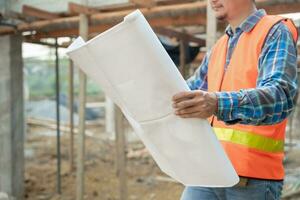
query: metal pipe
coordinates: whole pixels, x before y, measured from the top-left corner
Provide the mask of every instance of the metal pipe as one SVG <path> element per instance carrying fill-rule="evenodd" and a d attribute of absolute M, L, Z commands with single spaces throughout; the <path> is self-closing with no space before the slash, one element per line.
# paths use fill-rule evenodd
<path fill-rule="evenodd" d="M 73 109 L 74 99 L 74 70 L 73 63 L 70 59 L 69 68 L 69 91 L 68 89 L 69 97 L 69 110 L 70 110 L 69 114 L 70 120 L 69 119 L 70 125 L 70 140 L 69 151 L 69 155 L 70 171 L 72 172 L 74 169 L 74 115 Z"/>
<path fill-rule="evenodd" d="M 60 89 L 59 72 L 59 63 L 58 46 L 58 42 L 56 37 L 55 42 L 55 66 L 56 84 L 56 116 L 57 134 L 57 144 L 56 148 L 57 152 L 57 191 L 58 194 L 61 194 L 61 158 L 60 139 L 60 108 L 59 110 L 60 105 L 60 101 L 59 97 L 60 93 Z"/>

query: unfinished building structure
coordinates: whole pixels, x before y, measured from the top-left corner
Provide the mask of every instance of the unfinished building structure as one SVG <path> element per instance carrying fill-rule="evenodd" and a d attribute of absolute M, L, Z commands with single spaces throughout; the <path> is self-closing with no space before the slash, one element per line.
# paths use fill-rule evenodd
<path fill-rule="evenodd" d="M 74 38 L 80 35 L 87 40 L 92 37 L 108 29 L 123 20 L 123 17 L 139 7 L 157 34 L 178 39 L 181 52 L 179 64 L 181 73 L 187 78 L 186 61 L 184 50 L 186 45 L 190 42 L 195 43 L 200 47 L 211 47 L 226 25 L 217 22 L 208 6 L 206 1 L 192 0 L 112 0 L 108 1 L 98 0 L 83 1 L 77 0 L 65 1 L 30 1 L 22 0 L 18 1 L 2 0 L 0 4 L 0 61 L 0 109 L 1 113 L 0 120 L 0 191 L 4 192 L 17 199 L 22 199 L 24 190 L 24 150 L 23 146 L 25 121 L 24 114 L 22 56 L 22 43 L 27 42 L 56 47 L 65 47 L 69 44 L 52 43 L 47 39 L 65 37 Z M 114 108 L 113 104 L 108 100 L 106 106 L 108 131 L 116 131 L 119 161 L 120 189 L 121 198 L 125 199 L 126 193 L 126 184 L 124 146 L 124 139 L 122 135 L 122 116 L 119 110 Z M 78 199 L 82 199 L 84 192 L 83 182 L 84 178 L 84 166 L 82 161 L 84 157 L 84 138 L 85 126 L 84 115 L 85 111 L 86 79 L 85 75 L 80 73 L 80 88 L 79 129 L 78 150 L 77 155 L 79 156 L 77 166 L 78 186 L 77 193 Z M 270 14 L 296 13 L 300 11 L 300 0 L 285 1 L 277 0 L 257 0 L 257 6 L 264 9 Z M 300 115 L 299 104 L 294 115 L 299 119 Z M 300 28 L 300 17 L 296 16 L 295 21 Z M 199 62 L 204 54 L 200 53 L 195 62 Z M 57 192 L 60 192 L 59 171 L 58 169 L 58 185 Z M 70 95 L 71 101 L 74 95 Z M 296 119 L 295 124 L 299 125 Z"/>

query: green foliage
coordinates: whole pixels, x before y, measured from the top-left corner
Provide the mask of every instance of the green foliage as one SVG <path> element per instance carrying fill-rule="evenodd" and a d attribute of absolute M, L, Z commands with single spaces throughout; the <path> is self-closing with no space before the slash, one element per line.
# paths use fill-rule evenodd
<path fill-rule="evenodd" d="M 55 98 L 55 60 L 48 58 L 50 59 L 28 58 L 24 58 L 25 78 L 25 83 L 29 88 L 29 94 L 31 99 L 39 99 L 47 97 L 48 98 Z M 65 57 L 60 59 L 59 67 L 60 79 L 60 86 L 61 94 L 65 94 L 67 97 L 68 91 L 68 80 L 69 64 L 69 60 Z M 87 96 L 102 96 L 103 94 L 99 86 L 97 85 L 88 78 L 87 85 Z M 79 70 L 75 69 L 74 76 L 74 92 L 76 96 L 79 92 L 78 89 L 79 84 L 78 75 L 78 71 Z"/>

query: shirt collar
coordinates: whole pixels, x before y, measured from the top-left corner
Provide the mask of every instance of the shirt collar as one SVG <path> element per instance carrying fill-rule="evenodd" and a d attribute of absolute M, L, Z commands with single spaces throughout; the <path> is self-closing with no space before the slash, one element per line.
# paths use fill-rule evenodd
<path fill-rule="evenodd" d="M 260 20 L 263 16 L 267 15 L 266 14 L 265 10 L 261 9 L 259 10 L 257 10 L 251 14 L 251 15 L 247 17 L 247 19 L 242 22 L 236 29 L 236 32 L 240 31 L 240 30 L 244 32 L 250 32 Z M 231 37 L 235 34 L 229 24 L 224 32 L 230 37 Z"/>

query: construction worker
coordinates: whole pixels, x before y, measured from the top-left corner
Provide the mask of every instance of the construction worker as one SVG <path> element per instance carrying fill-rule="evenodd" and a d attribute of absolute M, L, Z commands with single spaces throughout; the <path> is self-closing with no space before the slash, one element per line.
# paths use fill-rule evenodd
<path fill-rule="evenodd" d="M 240 182 L 232 187 L 224 188 L 186 187 L 182 195 L 181 200 L 275 200 L 280 199 L 283 184 L 284 174 L 283 162 L 285 130 L 287 122 L 287 118 L 293 109 L 296 102 L 297 86 L 297 51 L 296 47 L 297 35 L 297 30 L 292 21 L 278 16 L 270 16 L 263 10 L 257 10 L 254 0 L 210 0 L 210 4 L 215 12 L 217 19 L 229 22 L 224 35 L 220 38 L 210 52 L 208 52 L 201 65 L 194 74 L 187 82 L 192 91 L 174 94 L 173 105 L 175 114 L 183 118 L 208 118 L 217 136 L 240 178 Z"/>

